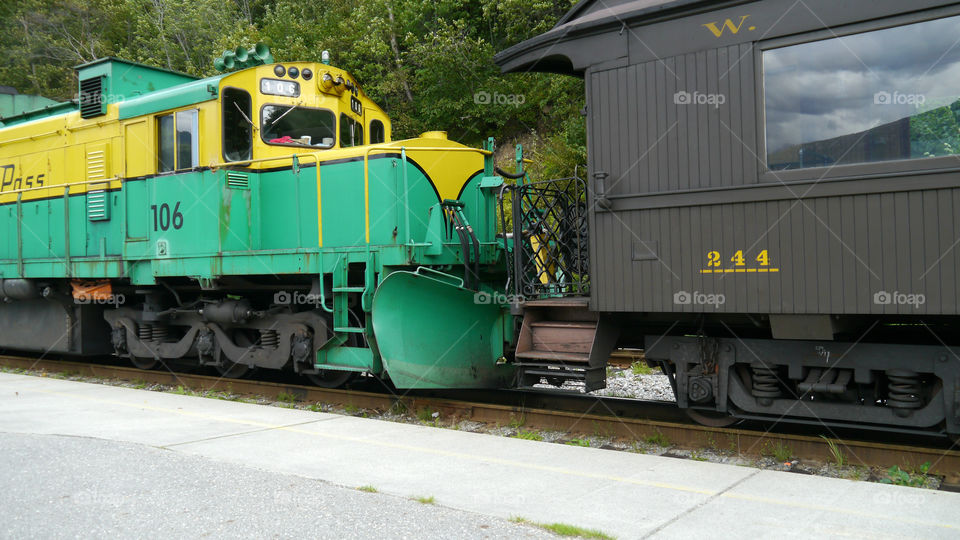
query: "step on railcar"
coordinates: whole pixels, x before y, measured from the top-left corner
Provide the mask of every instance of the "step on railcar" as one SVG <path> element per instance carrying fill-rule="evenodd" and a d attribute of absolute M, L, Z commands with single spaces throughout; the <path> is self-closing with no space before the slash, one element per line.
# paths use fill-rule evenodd
<path fill-rule="evenodd" d="M 614 347 L 644 348 L 647 362 L 661 366 L 673 383 L 678 404 L 704 423 L 725 424 L 740 418 L 787 419 L 819 425 L 871 426 L 891 430 L 960 433 L 960 248 L 958 157 L 960 146 L 960 3 L 940 1 L 792 1 L 582 0 L 552 30 L 497 54 L 496 61 L 506 72 L 542 71 L 566 74 L 584 79 L 589 163 L 584 178 L 589 255 L 568 256 L 550 277 L 566 276 L 565 284 L 587 283 L 588 294 L 576 286 L 563 287 L 523 268 L 536 268 L 540 238 L 558 240 L 550 249 L 581 253 L 567 220 L 541 218 L 571 206 L 569 180 L 519 188 L 515 195 L 540 209 L 514 222 L 516 245 L 526 249 L 512 267 L 515 290 L 528 296 L 516 357 L 520 377 L 525 383 L 580 378 L 590 388 L 602 387 L 607 354 Z M 547 193 L 558 186 L 563 202 Z M 575 266 L 588 259 L 589 273 Z"/>

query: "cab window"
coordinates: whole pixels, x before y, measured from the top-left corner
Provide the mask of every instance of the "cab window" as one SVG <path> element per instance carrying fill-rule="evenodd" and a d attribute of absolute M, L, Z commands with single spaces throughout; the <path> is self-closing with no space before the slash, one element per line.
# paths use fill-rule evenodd
<path fill-rule="evenodd" d="M 341 112 L 340 119 L 340 132 L 341 148 L 363 145 L 363 129 L 362 124 L 349 117 L 345 114 Z"/>
<path fill-rule="evenodd" d="M 191 169 L 199 166 L 198 109 L 179 111 L 175 113 L 158 117 L 158 172 L 161 173 Z"/>
<path fill-rule="evenodd" d="M 315 148 L 331 148 L 335 143 L 335 117 L 332 111 L 321 109 L 306 108 L 298 106 L 267 105 L 262 108 L 261 117 L 261 137 L 265 143 L 276 145 L 282 145 L 305 146 Z"/>
<path fill-rule="evenodd" d="M 379 120 L 371 120 L 369 128 L 369 132 L 370 144 L 377 144 L 385 142 L 385 128 L 383 123 Z"/>
<path fill-rule="evenodd" d="M 223 130 L 223 154 L 226 161 L 237 161 L 248 160 L 252 158 L 252 104 L 250 94 L 240 89 L 234 88 L 226 88 L 223 92 L 222 106 Z"/>

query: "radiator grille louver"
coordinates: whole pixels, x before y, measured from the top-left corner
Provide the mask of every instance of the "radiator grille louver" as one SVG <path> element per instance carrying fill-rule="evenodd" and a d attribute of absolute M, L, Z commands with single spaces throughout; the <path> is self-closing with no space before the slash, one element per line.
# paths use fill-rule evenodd
<path fill-rule="evenodd" d="M 109 219 L 108 193 L 104 190 L 87 191 L 87 216 L 90 221 L 103 221 Z"/>
<path fill-rule="evenodd" d="M 89 118 L 99 116 L 106 114 L 106 107 L 103 98 L 102 89 L 104 77 L 94 77 L 80 82 L 80 106 L 81 118 Z"/>
<path fill-rule="evenodd" d="M 248 175 L 240 173 L 232 172 L 227 172 L 227 187 L 234 189 L 249 189 L 249 184 Z"/>

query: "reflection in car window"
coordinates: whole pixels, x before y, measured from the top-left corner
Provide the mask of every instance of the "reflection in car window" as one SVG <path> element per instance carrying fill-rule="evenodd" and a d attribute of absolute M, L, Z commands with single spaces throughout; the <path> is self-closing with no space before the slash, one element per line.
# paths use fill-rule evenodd
<path fill-rule="evenodd" d="M 763 51 L 767 162 L 770 170 L 779 170 L 947 156 L 960 153 L 960 48 L 956 44 L 956 36 L 960 34 L 960 16 L 940 19 Z"/>
<path fill-rule="evenodd" d="M 331 111 L 327 110 L 307 108 L 295 106 L 269 105 L 263 107 L 261 121 L 261 135 L 264 141 L 271 144 L 282 144 L 326 148 L 333 147 L 335 140 L 335 116 Z"/>

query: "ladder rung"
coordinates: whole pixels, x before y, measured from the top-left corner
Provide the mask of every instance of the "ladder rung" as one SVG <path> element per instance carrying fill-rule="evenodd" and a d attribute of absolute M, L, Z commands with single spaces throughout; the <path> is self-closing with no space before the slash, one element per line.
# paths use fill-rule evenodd
<path fill-rule="evenodd" d="M 366 328 L 355 327 L 334 327 L 334 332 L 355 333 L 364 333 Z"/>
<path fill-rule="evenodd" d="M 360 286 L 353 286 L 349 287 L 334 287 L 332 292 L 364 292 L 367 288 Z"/>

